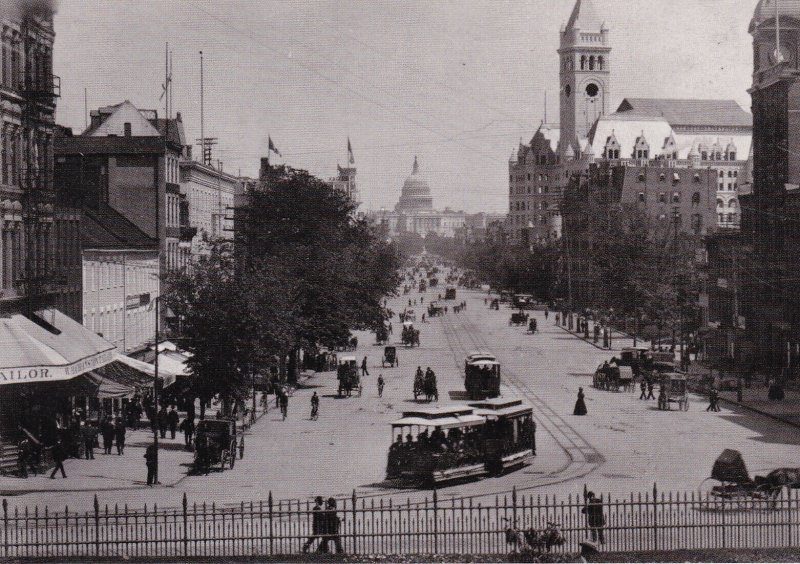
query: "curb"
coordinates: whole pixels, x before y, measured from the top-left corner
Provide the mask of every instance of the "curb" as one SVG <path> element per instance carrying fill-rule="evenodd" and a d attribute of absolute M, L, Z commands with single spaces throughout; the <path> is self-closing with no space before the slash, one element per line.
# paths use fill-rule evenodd
<path fill-rule="evenodd" d="M 604 348 L 603 346 L 596 344 L 591 340 L 587 339 L 583 336 L 568 329 L 558 324 L 557 326 L 569 334 L 574 336 L 584 342 L 600 350 L 608 352 L 621 351 L 621 349 L 608 348 Z"/>
<path fill-rule="evenodd" d="M 722 397 L 718 397 L 720 401 L 743 408 L 763 416 L 778 421 L 796 428 L 800 428 L 800 423 L 770 413 L 749 405 L 743 402 L 740 402 Z"/>

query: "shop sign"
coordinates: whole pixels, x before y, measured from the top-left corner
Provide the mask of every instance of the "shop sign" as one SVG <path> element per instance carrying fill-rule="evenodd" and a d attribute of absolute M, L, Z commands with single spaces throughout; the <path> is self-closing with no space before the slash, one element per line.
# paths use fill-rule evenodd
<path fill-rule="evenodd" d="M 146 306 L 150 303 L 150 293 L 143 293 L 141 294 L 132 295 L 126 297 L 126 309 L 135 309 L 139 307 Z"/>
<path fill-rule="evenodd" d="M 0 368 L 0 385 L 19 383 L 67 380 L 89 371 L 103 366 L 113 361 L 114 357 L 114 350 L 109 350 L 85 358 L 68 365 L 34 366 L 13 368 Z"/>

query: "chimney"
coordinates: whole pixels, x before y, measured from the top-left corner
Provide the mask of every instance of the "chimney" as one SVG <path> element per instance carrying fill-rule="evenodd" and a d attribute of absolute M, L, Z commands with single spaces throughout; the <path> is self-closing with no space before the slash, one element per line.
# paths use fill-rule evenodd
<path fill-rule="evenodd" d="M 175 120 L 182 123 L 182 119 L 181 112 L 177 112 Z"/>

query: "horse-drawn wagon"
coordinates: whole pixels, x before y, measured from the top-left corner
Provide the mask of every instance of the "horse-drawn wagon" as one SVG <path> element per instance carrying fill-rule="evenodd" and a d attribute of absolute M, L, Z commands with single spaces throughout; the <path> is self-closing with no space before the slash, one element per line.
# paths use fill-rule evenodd
<path fill-rule="evenodd" d="M 348 397 L 352 396 L 353 392 L 357 390 L 359 397 L 361 396 L 362 386 L 359 374 L 358 363 L 356 357 L 348 355 L 339 357 L 337 370 L 338 388 L 338 394 L 340 397 L 344 396 Z"/>
<path fill-rule="evenodd" d="M 244 453 L 244 437 L 239 435 L 235 419 L 204 419 L 198 422 L 195 433 L 194 452 L 194 466 L 196 471 L 208 473 L 212 467 L 219 465 L 219 470 L 224 470 L 227 464 L 231 469 L 235 466 L 237 451 L 241 459 Z"/>

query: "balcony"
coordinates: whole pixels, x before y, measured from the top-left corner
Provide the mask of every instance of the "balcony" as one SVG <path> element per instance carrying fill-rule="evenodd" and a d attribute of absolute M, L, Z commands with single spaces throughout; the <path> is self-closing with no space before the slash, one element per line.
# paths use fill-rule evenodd
<path fill-rule="evenodd" d="M 56 75 L 37 75 L 30 72 L 22 71 L 18 85 L 20 92 L 25 96 L 35 98 L 44 103 L 53 104 L 55 98 L 61 98 L 61 90 L 60 77 Z"/>

